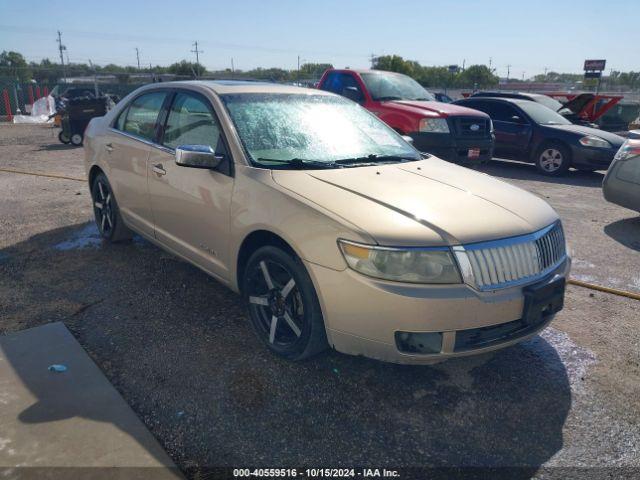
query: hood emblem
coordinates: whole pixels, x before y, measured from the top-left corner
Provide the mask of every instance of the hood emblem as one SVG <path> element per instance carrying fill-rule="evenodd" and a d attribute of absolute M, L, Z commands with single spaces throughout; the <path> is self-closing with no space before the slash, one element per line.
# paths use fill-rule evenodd
<path fill-rule="evenodd" d="M 480 129 L 480 125 L 476 124 L 471 124 L 469 128 L 472 131 L 476 132 Z"/>

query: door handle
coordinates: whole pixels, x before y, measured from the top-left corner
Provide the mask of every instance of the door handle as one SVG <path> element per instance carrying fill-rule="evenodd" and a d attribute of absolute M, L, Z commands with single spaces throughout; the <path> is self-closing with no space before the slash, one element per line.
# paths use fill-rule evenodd
<path fill-rule="evenodd" d="M 108 143 L 104 145 L 106 150 L 109 152 L 112 152 L 113 150 L 113 145 L 112 143 Z"/>
<path fill-rule="evenodd" d="M 166 169 L 165 171 L 162 165 L 163 164 L 154 164 L 152 168 L 153 172 L 160 176 L 167 174 L 166 173 Z"/>

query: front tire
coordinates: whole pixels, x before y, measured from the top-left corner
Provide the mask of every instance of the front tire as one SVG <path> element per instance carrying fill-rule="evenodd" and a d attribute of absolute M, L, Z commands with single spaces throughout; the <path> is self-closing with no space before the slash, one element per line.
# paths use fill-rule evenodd
<path fill-rule="evenodd" d="M 60 142 L 64 144 L 68 144 L 70 143 L 70 139 L 68 135 L 63 131 L 60 131 L 58 135 L 58 138 Z"/>
<path fill-rule="evenodd" d="M 310 277 L 300 259 L 277 247 L 266 246 L 258 249 L 250 257 L 244 272 L 242 286 L 243 297 L 248 307 L 250 320 L 255 332 L 263 343 L 274 353 L 287 359 L 296 361 L 310 357 L 328 348 L 324 323 L 318 299 Z"/>
<path fill-rule="evenodd" d="M 95 219 L 99 232 L 104 239 L 111 243 L 132 239 L 132 233 L 126 226 L 123 221 L 114 195 L 111 187 L 106 177 L 103 173 L 99 173 L 93 182 L 91 190 Z"/>
<path fill-rule="evenodd" d="M 568 171 L 571 165 L 571 154 L 569 150 L 565 145 L 555 142 L 549 142 L 542 145 L 538 150 L 536 154 L 535 163 L 536 167 L 541 174 L 548 176 L 558 176 L 562 175 Z"/>
<path fill-rule="evenodd" d="M 83 143 L 83 135 L 78 133 L 71 135 L 70 140 L 71 144 L 75 146 L 81 146 Z"/>

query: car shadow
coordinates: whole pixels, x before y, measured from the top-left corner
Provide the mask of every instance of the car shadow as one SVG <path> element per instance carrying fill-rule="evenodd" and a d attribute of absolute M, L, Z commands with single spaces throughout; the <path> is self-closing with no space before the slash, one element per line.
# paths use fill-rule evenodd
<path fill-rule="evenodd" d="M 522 162 L 495 158 L 485 165 L 480 166 L 478 170 L 493 176 L 509 179 L 522 180 L 529 180 L 548 183 L 560 184 L 587 187 L 601 187 L 604 177 L 604 173 L 599 171 L 593 172 L 587 172 L 571 169 L 562 176 L 556 177 L 550 177 L 540 174 L 534 165 Z"/>
<path fill-rule="evenodd" d="M 564 334 L 553 329 L 513 347 L 489 354 L 458 359 L 426 367 L 394 365 L 329 351 L 304 362 L 292 363 L 270 354 L 251 331 L 240 297 L 192 266 L 138 238 L 125 244 L 109 245 L 99 240 L 89 223 L 44 232 L 0 251 L 0 304 L 4 305 L 0 332 L 14 331 L 61 319 L 176 462 L 191 476 L 207 467 L 250 465 L 392 465 L 396 467 L 514 467 L 508 478 L 529 478 L 563 447 L 563 428 L 572 402 L 570 363 L 578 361 L 575 348 L 565 348 Z M 41 423 L 57 419 L 40 410 L 38 416 L 24 415 Z M 64 415 L 87 415 L 100 421 L 100 413 L 86 409 Z M 51 392 L 33 391 L 41 403 Z M 10 291 L 20 292 L 10 302 L 3 296 Z"/>
<path fill-rule="evenodd" d="M 81 148 L 81 146 L 75 146 L 71 144 L 57 144 L 54 143 L 50 144 L 44 144 L 40 145 L 37 151 L 51 151 L 70 150 L 74 149 Z"/>
<path fill-rule="evenodd" d="M 609 224 L 604 227 L 604 231 L 608 236 L 628 248 L 638 251 L 640 251 L 640 216 L 623 219 Z"/>

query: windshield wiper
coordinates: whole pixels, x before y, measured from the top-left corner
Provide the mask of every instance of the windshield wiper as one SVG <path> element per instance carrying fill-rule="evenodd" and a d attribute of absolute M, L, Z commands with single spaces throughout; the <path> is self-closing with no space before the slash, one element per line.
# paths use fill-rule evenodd
<path fill-rule="evenodd" d="M 341 159 L 335 161 L 336 164 L 343 165 L 361 165 L 365 164 L 370 165 L 381 163 L 387 163 L 415 161 L 419 159 L 409 157 L 405 157 L 396 155 L 382 155 L 370 154 L 370 155 L 359 157 Z"/>
<path fill-rule="evenodd" d="M 340 168 L 335 162 L 328 162 L 309 159 L 294 158 L 290 159 L 280 159 L 264 158 L 262 157 L 257 159 L 258 162 L 262 164 L 262 162 L 271 162 L 283 165 L 290 166 L 295 169 L 303 169 L 326 168 Z"/>

